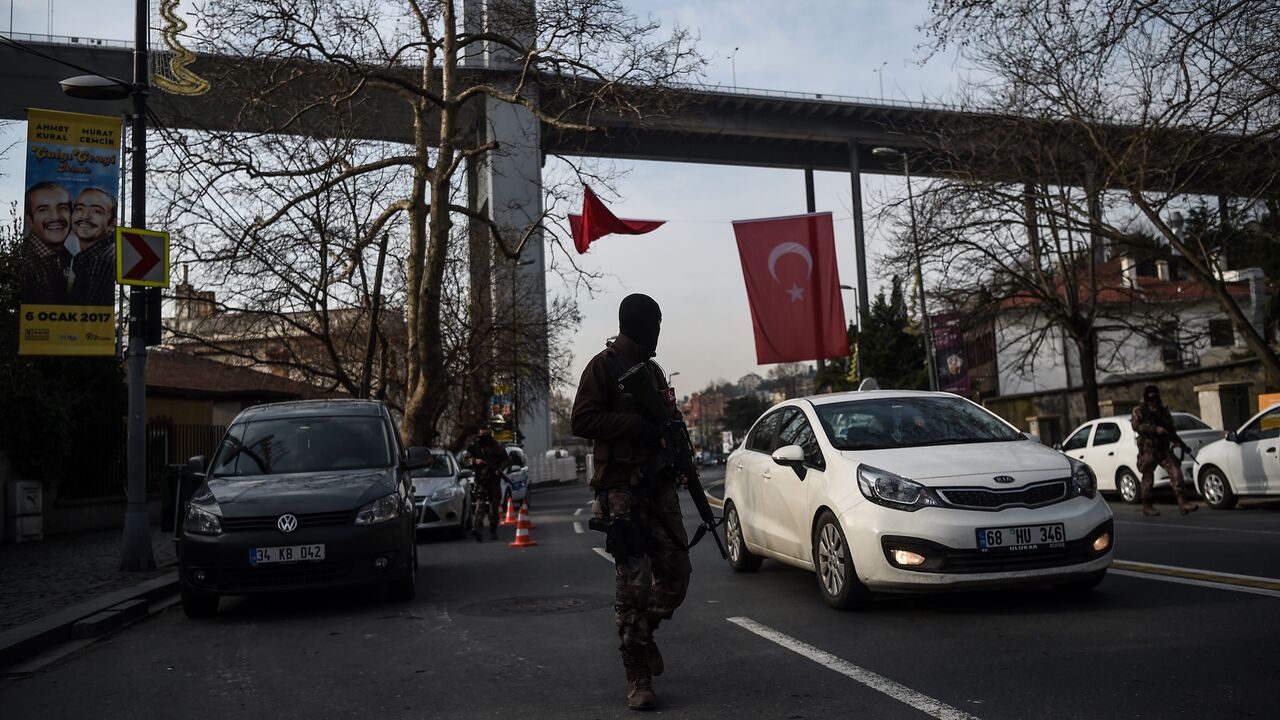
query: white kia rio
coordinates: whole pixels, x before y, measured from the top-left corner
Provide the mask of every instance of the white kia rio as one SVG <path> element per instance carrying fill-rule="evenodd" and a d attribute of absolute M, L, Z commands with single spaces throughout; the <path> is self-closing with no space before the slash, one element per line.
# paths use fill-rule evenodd
<path fill-rule="evenodd" d="M 864 604 L 875 591 L 927 591 L 1041 582 L 1072 590 L 1088 590 L 1099 584 L 1112 560 L 1113 528 L 1111 511 L 1097 492 L 1096 479 L 1087 465 L 1044 446 L 973 402 L 945 393 L 902 391 L 859 391 L 796 399 L 774 406 L 756 422 L 743 443 L 727 460 L 724 513 L 730 565 L 738 572 L 754 572 L 765 557 L 816 572 L 822 597 L 832 606 L 844 610 Z"/>

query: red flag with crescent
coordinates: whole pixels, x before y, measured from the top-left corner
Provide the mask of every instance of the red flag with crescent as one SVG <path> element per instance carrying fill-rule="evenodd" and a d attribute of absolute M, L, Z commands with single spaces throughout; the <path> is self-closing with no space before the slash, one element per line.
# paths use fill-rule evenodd
<path fill-rule="evenodd" d="M 848 356 L 849 351 L 837 268 L 832 215 L 828 212 L 788 217 L 737 221 L 733 223 L 752 317 L 758 364 L 804 361 Z"/>
<path fill-rule="evenodd" d="M 594 240 L 609 234 L 623 234 L 636 235 L 648 233 L 663 225 L 666 221 L 638 220 L 630 220 L 617 218 L 599 199 L 589 187 L 584 186 L 583 206 L 581 215 L 569 214 L 568 218 L 576 250 L 580 254 L 585 253 Z"/>

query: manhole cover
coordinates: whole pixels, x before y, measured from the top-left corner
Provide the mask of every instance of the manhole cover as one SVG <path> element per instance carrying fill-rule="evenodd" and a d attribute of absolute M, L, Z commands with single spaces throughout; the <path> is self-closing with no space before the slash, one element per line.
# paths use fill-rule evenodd
<path fill-rule="evenodd" d="M 612 597 L 592 595 L 556 595 L 552 596 L 532 596 L 508 598 L 471 604 L 460 609 L 463 614 L 486 617 L 501 617 L 515 615 L 540 615 L 561 614 L 582 612 L 611 606 L 613 601 Z"/>

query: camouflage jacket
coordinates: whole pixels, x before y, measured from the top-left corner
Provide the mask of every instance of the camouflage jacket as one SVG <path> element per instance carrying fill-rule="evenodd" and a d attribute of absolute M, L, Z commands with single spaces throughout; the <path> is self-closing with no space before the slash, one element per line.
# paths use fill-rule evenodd
<path fill-rule="evenodd" d="M 1157 462 L 1170 454 L 1172 447 L 1183 444 L 1176 432 L 1171 414 L 1164 405 L 1154 408 L 1144 403 L 1134 409 L 1131 415 L 1131 425 L 1136 434 L 1139 456 L 1148 456 Z M 1157 431 L 1161 426 L 1166 430 L 1163 434 Z"/>

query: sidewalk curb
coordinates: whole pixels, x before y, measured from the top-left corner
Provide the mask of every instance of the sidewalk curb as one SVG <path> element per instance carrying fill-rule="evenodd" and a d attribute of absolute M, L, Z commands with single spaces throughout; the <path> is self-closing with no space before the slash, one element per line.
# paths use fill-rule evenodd
<path fill-rule="evenodd" d="M 8 666 L 40 653 L 56 645 L 73 639 L 73 627 L 81 620 L 104 613 L 121 604 L 140 599 L 152 601 L 177 592 L 179 574 L 175 571 L 132 587 L 113 592 L 71 607 L 4 632 L 0 634 L 0 667 Z"/>

